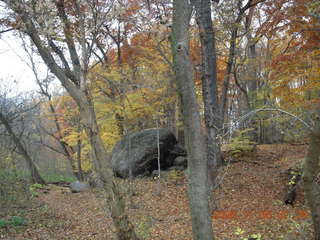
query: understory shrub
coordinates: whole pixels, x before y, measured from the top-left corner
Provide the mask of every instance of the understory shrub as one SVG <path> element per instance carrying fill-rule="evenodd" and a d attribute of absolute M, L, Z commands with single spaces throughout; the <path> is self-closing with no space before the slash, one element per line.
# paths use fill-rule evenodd
<path fill-rule="evenodd" d="M 4 213 L 9 210 L 11 206 L 24 205 L 30 197 L 29 190 L 29 182 L 25 179 L 29 179 L 27 175 L 17 169 L 14 155 L 9 153 L 5 154 L 0 147 L 0 213 Z"/>
<path fill-rule="evenodd" d="M 253 129 L 249 128 L 248 129 L 240 130 L 235 133 L 235 135 L 228 144 L 225 144 L 222 148 L 226 155 L 229 156 L 236 158 L 240 158 L 246 156 L 250 156 L 256 152 L 256 147 L 257 143 L 253 141 L 252 140 L 252 135 L 250 135 L 250 133 Z"/>
<path fill-rule="evenodd" d="M 19 216 L 12 216 L 9 220 L 1 219 L 0 220 L 0 229 L 3 228 L 4 228 L 11 226 L 15 226 L 13 227 L 25 225 L 27 224 L 27 220 L 23 217 Z"/>
<path fill-rule="evenodd" d="M 0 173 L 0 208 L 4 209 L 11 206 L 15 205 L 19 205 L 25 203 L 30 198 L 29 185 L 28 181 L 27 181 L 21 177 L 17 176 L 14 172 L 2 170 Z"/>

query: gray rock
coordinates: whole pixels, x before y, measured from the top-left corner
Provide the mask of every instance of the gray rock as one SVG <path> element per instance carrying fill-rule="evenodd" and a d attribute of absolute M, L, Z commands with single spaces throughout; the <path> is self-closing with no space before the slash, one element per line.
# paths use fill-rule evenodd
<path fill-rule="evenodd" d="M 90 187 L 89 183 L 76 181 L 76 182 L 71 183 L 70 185 L 70 189 L 72 193 L 75 193 L 82 192 L 86 191 L 90 189 Z"/>
<path fill-rule="evenodd" d="M 176 156 L 187 156 L 187 153 L 183 146 L 181 144 L 177 143 L 178 144 L 174 145 L 174 148 L 169 152 L 172 154 Z"/>
<path fill-rule="evenodd" d="M 157 177 L 159 175 L 159 171 L 157 170 L 153 170 L 151 174 L 152 177 Z M 162 170 L 160 173 L 161 175 Z"/>
<path fill-rule="evenodd" d="M 157 156 L 158 151 L 157 142 L 157 129 L 147 129 L 142 131 L 126 136 L 115 145 L 112 154 L 112 164 L 113 170 L 116 176 L 125 178 L 129 177 L 129 170 L 131 167 L 132 176 L 135 177 L 141 175 L 150 175 L 152 171 L 158 169 Z M 161 169 L 166 169 L 174 164 L 172 163 L 176 157 L 181 155 L 185 155 L 185 151 L 181 146 L 176 147 L 177 141 L 173 133 L 167 129 L 159 129 L 160 153 L 160 161 Z"/>
<path fill-rule="evenodd" d="M 177 159 L 176 157 L 173 163 L 174 166 L 180 166 L 186 168 L 187 168 L 187 158 L 182 156 L 178 156 Z"/>

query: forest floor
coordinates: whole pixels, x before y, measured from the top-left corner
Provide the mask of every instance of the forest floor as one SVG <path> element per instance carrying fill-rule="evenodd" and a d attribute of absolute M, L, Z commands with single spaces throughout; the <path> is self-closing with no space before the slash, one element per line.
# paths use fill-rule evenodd
<path fill-rule="evenodd" d="M 254 158 L 248 158 L 225 166 L 220 169 L 219 176 L 221 184 L 214 194 L 216 201 L 216 209 L 212 214 L 215 235 L 217 240 L 224 240 L 243 239 L 254 234 L 261 234 L 261 239 L 269 240 L 288 239 L 311 239 L 311 221 L 301 184 L 298 185 L 298 194 L 293 206 L 284 204 L 284 187 L 286 183 L 285 171 L 290 167 L 294 167 L 301 162 L 305 155 L 307 147 L 306 145 L 285 145 L 260 145 Z M 50 192 L 40 194 L 29 208 L 23 210 L 24 217 L 29 221 L 25 226 L 0 229 L 0 239 L 25 240 L 29 239 L 50 240 L 67 240 L 114 239 L 114 229 L 110 216 L 103 208 L 103 194 L 97 189 L 82 193 L 71 193 L 65 188 L 53 185 L 49 185 Z M 172 174 L 160 181 L 160 188 L 158 180 L 149 178 L 135 180 L 131 186 L 133 192 L 128 208 L 130 213 L 130 217 L 142 239 L 163 240 L 192 240 L 191 224 L 187 196 L 187 181 L 184 174 Z M 119 183 L 126 192 L 129 186 L 128 182 L 121 180 Z"/>

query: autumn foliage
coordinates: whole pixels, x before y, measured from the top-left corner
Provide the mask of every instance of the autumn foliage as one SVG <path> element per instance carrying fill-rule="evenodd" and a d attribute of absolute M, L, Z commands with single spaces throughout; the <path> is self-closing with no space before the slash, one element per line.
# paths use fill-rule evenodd
<path fill-rule="evenodd" d="M 294 0 L 285 9 L 282 17 L 287 21 L 279 29 L 278 34 L 275 34 L 272 39 L 272 59 L 270 67 L 272 71 L 271 75 L 273 86 L 275 96 L 280 98 L 280 104 L 284 106 L 290 105 L 296 108 L 303 107 L 312 107 L 316 101 L 320 100 L 318 93 L 320 86 L 319 78 L 320 74 L 320 56 L 319 45 L 320 41 L 319 18 L 311 14 L 312 10 L 312 1 Z"/>

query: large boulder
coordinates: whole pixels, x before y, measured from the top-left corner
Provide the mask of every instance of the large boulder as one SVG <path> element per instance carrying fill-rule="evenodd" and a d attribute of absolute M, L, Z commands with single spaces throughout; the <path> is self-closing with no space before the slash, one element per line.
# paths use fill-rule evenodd
<path fill-rule="evenodd" d="M 186 168 L 187 168 L 187 158 L 182 156 L 179 156 L 174 160 L 173 165 L 176 166 Z"/>
<path fill-rule="evenodd" d="M 72 193 L 77 193 L 86 191 L 90 189 L 90 187 L 89 183 L 85 182 L 75 181 L 70 184 L 70 189 Z"/>
<path fill-rule="evenodd" d="M 125 178 L 129 177 L 129 170 L 131 167 L 132 176 L 134 177 L 144 175 L 150 175 L 152 171 L 158 169 L 158 163 L 157 159 L 158 154 L 157 137 L 157 129 L 148 129 L 126 136 L 115 145 L 112 154 L 112 164 L 113 170 L 116 176 Z M 175 158 L 178 156 L 185 156 L 186 152 L 177 142 L 175 135 L 167 129 L 159 129 L 160 155 L 160 163 L 161 169 L 166 169 L 172 166 Z"/>

